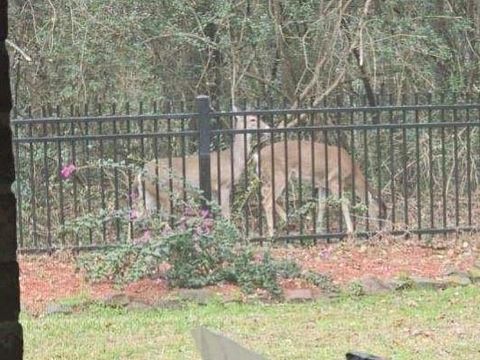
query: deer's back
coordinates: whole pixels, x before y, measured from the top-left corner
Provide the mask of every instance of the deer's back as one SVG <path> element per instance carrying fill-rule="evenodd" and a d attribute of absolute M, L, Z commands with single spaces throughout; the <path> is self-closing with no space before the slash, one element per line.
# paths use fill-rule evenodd
<path fill-rule="evenodd" d="M 199 187 L 199 170 L 198 155 L 190 155 L 183 157 L 174 157 L 169 160 L 168 158 L 160 158 L 157 160 L 152 160 L 144 166 L 144 179 L 146 188 L 153 191 L 156 187 L 156 181 L 162 188 L 159 190 L 168 189 L 171 177 L 173 187 L 177 189 L 183 188 L 183 178 L 185 177 L 187 183 L 192 186 Z M 230 183 L 231 181 L 230 150 L 226 150 L 219 153 L 212 152 L 210 157 L 211 167 L 212 191 L 217 191 L 218 187 L 218 169 L 220 169 L 220 184 Z M 238 169 L 234 169 L 234 173 L 238 171 Z M 220 164 L 218 161 L 220 158 Z"/>
<path fill-rule="evenodd" d="M 339 173 L 341 166 L 342 177 L 350 176 L 352 167 L 352 162 L 351 158 L 346 151 L 342 148 L 318 142 L 289 140 L 288 142 L 280 141 L 273 144 L 265 146 L 260 153 L 260 163 L 262 174 L 269 176 L 272 172 L 272 158 L 275 173 L 288 171 L 294 174 L 301 173 L 303 177 L 312 177 L 314 172 L 316 177 L 324 177 L 328 170 L 328 175 Z"/>

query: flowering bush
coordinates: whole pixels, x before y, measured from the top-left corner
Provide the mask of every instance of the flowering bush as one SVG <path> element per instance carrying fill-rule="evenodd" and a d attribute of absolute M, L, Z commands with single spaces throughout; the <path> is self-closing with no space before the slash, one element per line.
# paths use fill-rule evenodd
<path fill-rule="evenodd" d="M 175 287 L 197 288 L 224 282 L 236 283 L 246 292 L 252 292 L 258 289 L 265 289 L 274 297 L 281 296 L 282 291 L 278 282 L 280 278 L 305 277 L 296 263 L 285 261 L 276 261 L 267 249 L 258 250 L 243 240 L 241 234 L 231 222 L 220 216 L 219 210 L 213 206 L 211 211 L 204 209 L 190 201 L 184 211 L 170 227 L 161 222 L 153 220 L 150 227 L 132 244 L 125 244 L 116 249 L 94 254 L 85 254 L 79 260 L 80 267 L 84 267 L 92 280 L 108 278 L 121 282 L 130 281 L 150 276 L 164 276 L 168 281 L 170 286 Z M 316 278 L 309 274 L 309 278 Z M 165 263 L 169 265 L 166 270 Z"/>
<path fill-rule="evenodd" d="M 166 278 L 171 287 L 197 288 L 227 282 L 239 285 L 246 292 L 252 292 L 258 289 L 265 289 L 274 297 L 281 297 L 282 291 L 278 282 L 280 278 L 295 277 L 305 277 L 296 263 L 275 260 L 267 249 L 254 247 L 243 239 L 242 235 L 233 223 L 221 216 L 220 208 L 214 203 L 209 204 L 209 211 L 199 204 L 203 198 L 197 189 L 190 189 L 187 200 L 172 193 L 172 200 L 175 209 L 166 221 L 158 212 L 147 217 L 141 216 L 137 209 L 127 209 L 119 215 L 138 229 L 142 228 L 141 234 L 130 242 L 122 244 L 115 248 L 94 253 L 82 254 L 78 259 L 79 266 L 86 270 L 87 276 L 93 280 L 110 279 L 119 282 L 128 282 L 151 276 Z M 132 191 L 128 196 L 133 200 L 138 200 L 138 194 Z M 71 171 L 76 171 L 70 166 L 64 175 L 71 175 Z"/>
<path fill-rule="evenodd" d="M 139 217 L 139 212 L 135 209 L 131 209 L 129 212 L 129 217 L 130 221 L 133 221 L 138 219 Z"/>
<path fill-rule="evenodd" d="M 71 175 L 73 175 L 77 169 L 77 168 L 73 163 L 71 164 L 66 165 L 61 169 L 60 174 L 60 176 L 65 180 L 71 177 Z"/>

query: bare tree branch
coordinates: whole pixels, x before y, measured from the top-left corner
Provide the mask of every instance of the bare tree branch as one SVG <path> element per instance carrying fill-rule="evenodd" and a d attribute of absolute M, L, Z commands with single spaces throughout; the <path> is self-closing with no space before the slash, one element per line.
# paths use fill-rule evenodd
<path fill-rule="evenodd" d="M 32 58 L 23 50 L 13 42 L 11 40 L 7 39 L 6 40 L 6 44 L 10 45 L 13 48 L 28 62 L 32 62 Z"/>

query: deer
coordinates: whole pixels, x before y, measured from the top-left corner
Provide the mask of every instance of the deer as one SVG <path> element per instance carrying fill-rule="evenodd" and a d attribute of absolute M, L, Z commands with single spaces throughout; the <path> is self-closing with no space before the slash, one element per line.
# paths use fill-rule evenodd
<path fill-rule="evenodd" d="M 340 199 L 340 189 L 353 188 L 355 194 L 361 197 L 366 196 L 368 200 L 369 215 L 373 214 L 379 219 L 386 214 L 386 207 L 381 199 L 377 199 L 378 205 L 373 200 L 373 192 L 360 168 L 353 160 L 346 150 L 340 147 L 328 145 L 319 142 L 289 140 L 285 142 L 276 142 L 261 149 L 259 153 L 260 165 L 260 176 L 262 184 L 262 206 L 265 212 L 269 234 L 274 237 L 274 221 L 273 206 L 280 217 L 286 222 L 287 216 L 286 212 L 277 202 L 289 181 L 294 178 L 312 181 L 318 190 L 318 204 L 316 228 L 316 233 L 322 233 L 324 229 L 322 224 L 324 215 L 326 194 L 328 191 Z M 348 205 L 345 201 L 340 201 L 343 215 L 348 234 L 352 234 L 354 229 Z"/>
<path fill-rule="evenodd" d="M 171 200 L 169 185 L 170 180 L 173 186 L 172 191 L 180 193 L 185 190 L 183 184 L 183 169 L 185 169 L 186 182 L 193 187 L 199 188 L 199 163 L 198 154 L 181 157 L 165 158 L 151 160 L 145 164 L 142 171 L 137 175 L 134 186 L 137 188 L 139 201 L 144 199 L 147 215 L 157 211 L 157 199 L 161 209 L 168 209 Z M 234 133 L 231 148 L 218 152 L 214 151 L 210 152 L 211 194 L 220 194 L 220 207 L 222 215 L 226 218 L 230 218 L 231 212 L 230 198 L 233 186 L 239 180 L 241 175 L 245 170 L 247 163 L 245 156 L 250 154 L 252 145 L 251 143 L 252 133 Z M 268 125 L 262 121 L 256 115 L 234 116 L 234 129 L 238 130 L 249 129 L 269 129 Z M 235 107 L 233 111 L 238 111 Z"/>

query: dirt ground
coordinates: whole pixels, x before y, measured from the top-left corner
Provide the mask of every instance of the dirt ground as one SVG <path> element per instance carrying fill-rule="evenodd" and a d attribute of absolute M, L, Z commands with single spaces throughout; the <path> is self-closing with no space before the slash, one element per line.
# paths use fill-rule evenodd
<path fill-rule="evenodd" d="M 416 239 L 395 238 L 371 239 L 367 241 L 345 242 L 334 244 L 321 244 L 309 247 L 284 246 L 273 249 L 275 257 L 295 260 L 305 268 L 329 275 L 335 283 L 341 285 L 367 275 L 385 279 L 401 276 L 413 275 L 433 278 L 438 277 L 453 269 L 463 271 L 469 268 L 480 259 L 480 235 L 466 235 L 455 238 L 436 240 L 427 244 L 423 241 Z M 22 309 L 33 314 L 41 313 L 48 303 L 77 296 L 85 296 L 95 299 L 99 299 L 120 291 L 128 295 L 148 300 L 158 299 L 168 295 L 171 291 L 164 279 L 144 280 L 129 284 L 120 289 L 111 283 L 107 282 L 93 284 L 86 282 L 81 272 L 76 270 L 73 255 L 65 253 L 58 253 L 51 255 L 19 255 Z M 237 290 L 235 286 L 228 285 L 216 286 L 214 290 L 223 294 Z M 306 286 L 302 282 L 287 280 L 282 285 L 286 288 L 300 288 Z"/>

